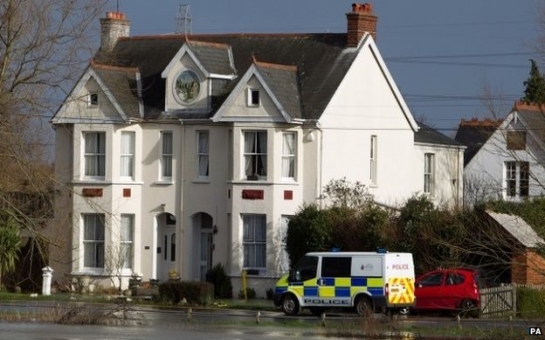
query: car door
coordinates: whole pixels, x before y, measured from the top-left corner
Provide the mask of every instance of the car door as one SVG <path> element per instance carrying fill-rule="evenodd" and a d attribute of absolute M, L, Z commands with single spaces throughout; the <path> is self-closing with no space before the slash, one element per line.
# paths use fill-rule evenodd
<path fill-rule="evenodd" d="M 467 290 L 464 284 L 465 278 L 462 274 L 452 271 L 454 272 L 447 272 L 445 278 L 442 293 L 445 303 L 444 309 L 456 309 L 460 304 L 461 300 L 468 296 Z"/>
<path fill-rule="evenodd" d="M 415 309 L 436 309 L 445 304 L 441 300 L 441 291 L 443 280 L 443 273 L 439 271 L 436 271 L 425 274 L 417 279 L 415 287 L 416 305 Z"/>

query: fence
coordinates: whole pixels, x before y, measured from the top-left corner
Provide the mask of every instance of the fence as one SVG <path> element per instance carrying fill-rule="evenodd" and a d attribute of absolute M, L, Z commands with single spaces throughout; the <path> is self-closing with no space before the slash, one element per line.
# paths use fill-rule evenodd
<path fill-rule="evenodd" d="M 481 299 L 481 317 L 486 318 L 509 316 L 516 316 L 516 292 L 517 286 L 513 285 L 506 285 L 497 287 L 481 289 L 480 291 Z"/>
<path fill-rule="evenodd" d="M 517 293 L 517 288 L 528 288 L 540 290 L 545 289 L 545 286 L 541 285 L 527 285 L 510 284 L 508 285 L 482 289 L 480 290 L 481 300 L 481 317 L 486 318 L 511 316 L 515 316 L 517 312 L 516 307 L 517 303 L 516 299 Z"/>

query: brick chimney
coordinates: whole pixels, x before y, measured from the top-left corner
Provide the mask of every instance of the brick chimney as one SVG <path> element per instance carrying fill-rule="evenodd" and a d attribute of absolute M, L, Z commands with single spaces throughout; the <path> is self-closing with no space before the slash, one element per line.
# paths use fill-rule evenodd
<path fill-rule="evenodd" d="M 101 43 L 100 50 L 106 52 L 112 51 L 117 42 L 118 39 L 122 37 L 128 37 L 130 34 L 130 21 L 126 17 L 124 13 L 118 12 L 107 12 L 106 18 L 100 18 L 101 30 Z"/>
<path fill-rule="evenodd" d="M 347 18 L 347 47 L 357 47 L 361 39 L 366 32 L 369 32 L 375 41 L 376 39 L 377 16 L 373 14 L 372 5 L 369 3 L 360 4 L 354 3 L 352 6 L 352 12 L 346 14 Z"/>

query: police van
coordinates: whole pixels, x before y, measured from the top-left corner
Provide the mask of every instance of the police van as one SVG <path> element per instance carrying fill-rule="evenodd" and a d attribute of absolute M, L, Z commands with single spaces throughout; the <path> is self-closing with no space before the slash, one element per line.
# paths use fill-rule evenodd
<path fill-rule="evenodd" d="M 414 306 L 415 300 L 414 290 L 415 280 L 413 257 L 411 253 L 399 253 L 381 251 L 377 252 L 316 252 L 308 253 L 294 266 L 292 270 L 277 281 L 274 294 L 274 305 L 281 308 L 286 315 L 297 315 L 301 309 L 308 309 L 315 315 L 319 315 L 327 309 L 334 308 L 353 309 L 360 315 L 364 316 L 374 312 L 394 312 Z"/>

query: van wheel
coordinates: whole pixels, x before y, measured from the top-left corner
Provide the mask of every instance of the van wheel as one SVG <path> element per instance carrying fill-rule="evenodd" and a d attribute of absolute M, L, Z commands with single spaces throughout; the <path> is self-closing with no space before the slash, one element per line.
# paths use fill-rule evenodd
<path fill-rule="evenodd" d="M 369 298 L 363 296 L 359 297 L 358 296 L 355 307 L 356 313 L 360 316 L 368 317 L 369 316 L 373 313 L 372 303 Z"/>
<path fill-rule="evenodd" d="M 294 316 L 298 314 L 299 312 L 299 304 L 294 295 L 288 294 L 283 297 L 281 305 L 281 308 L 284 313 L 285 314 L 289 316 Z"/>
<path fill-rule="evenodd" d="M 309 310 L 314 316 L 321 316 L 322 313 L 324 313 L 325 309 L 326 308 L 314 307 L 310 307 Z"/>

